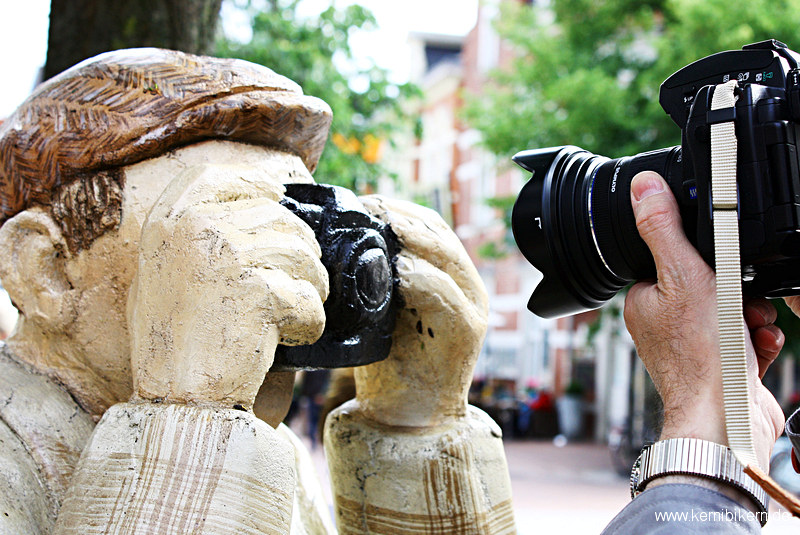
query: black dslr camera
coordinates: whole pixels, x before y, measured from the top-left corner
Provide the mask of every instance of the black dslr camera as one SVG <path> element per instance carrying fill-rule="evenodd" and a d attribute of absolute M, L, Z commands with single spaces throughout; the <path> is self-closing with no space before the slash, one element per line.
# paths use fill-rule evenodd
<path fill-rule="evenodd" d="M 660 104 L 682 131 L 682 145 L 612 160 L 572 146 L 525 151 L 514 156 L 513 161 L 534 174 L 521 191 L 512 212 L 512 228 L 517 245 L 526 258 L 545 276 L 531 297 L 527 308 L 541 317 L 556 317 L 600 307 L 631 281 L 655 277 L 653 258 L 637 231 L 630 201 L 630 183 L 634 175 L 643 170 L 655 170 L 666 179 L 680 206 L 685 232 L 709 265 L 714 266 L 714 254 L 711 198 L 710 125 L 733 120 L 738 144 L 737 166 L 739 225 L 744 290 L 747 294 L 774 297 L 800 294 L 800 178 L 798 148 L 800 115 L 800 55 L 776 40 L 770 40 L 746 46 L 742 50 L 717 53 L 686 66 L 667 79 L 660 88 Z M 737 79 L 736 104 L 733 109 L 710 111 L 714 86 Z"/>
<path fill-rule="evenodd" d="M 354 194 L 347 189 L 335 186 L 311 184 L 288 184 L 286 188 L 286 197 L 281 203 L 312 227 L 322 252 L 321 260 L 329 275 L 329 295 L 324 304 L 326 324 L 323 334 L 315 344 L 296 346 L 278 346 L 271 370 L 276 371 L 357 366 L 385 359 L 389 354 L 397 309 L 400 301 L 396 289 L 397 279 L 393 265 L 399 248 L 396 237 L 390 227 L 368 213 Z"/>

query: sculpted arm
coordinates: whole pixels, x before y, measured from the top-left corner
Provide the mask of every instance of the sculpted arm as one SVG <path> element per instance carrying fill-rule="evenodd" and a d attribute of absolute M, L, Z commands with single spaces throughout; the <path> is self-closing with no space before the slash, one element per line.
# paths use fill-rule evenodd
<path fill-rule="evenodd" d="M 403 308 L 398 313 L 390 356 L 384 361 L 355 369 L 357 397 L 331 413 L 326 422 L 325 444 L 335 496 L 336 518 L 340 534 L 383 533 L 388 525 L 405 533 L 428 533 L 434 528 L 461 533 L 486 534 L 515 533 L 509 477 L 499 428 L 483 412 L 467 405 L 467 392 L 486 329 L 487 321 L 487 295 L 477 272 L 454 233 L 435 212 L 410 203 L 372 196 L 361 199 L 369 211 L 392 226 L 402 247 L 397 262 Z"/>
<path fill-rule="evenodd" d="M 203 165 L 190 168 L 170 183 L 150 213 L 142 231 L 137 273 L 129 295 L 128 318 L 132 341 L 133 398 L 106 411 L 81 459 L 58 519 L 56 533 L 289 533 L 294 489 L 294 452 L 288 443 L 252 412 L 254 399 L 272 362 L 277 343 L 312 343 L 324 328 L 323 301 L 327 294 L 327 274 L 319 259 L 320 252 L 310 228 L 277 203 L 283 192 L 279 182 L 266 179 L 254 168 Z"/>

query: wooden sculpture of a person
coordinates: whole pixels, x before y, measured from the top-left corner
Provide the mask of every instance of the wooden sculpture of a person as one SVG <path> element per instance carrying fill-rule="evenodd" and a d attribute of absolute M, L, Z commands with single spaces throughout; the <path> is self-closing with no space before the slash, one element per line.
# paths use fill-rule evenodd
<path fill-rule="evenodd" d="M 0 127 L 0 278 L 21 313 L 17 329 L 0 353 L 0 533 L 331 533 L 334 528 L 311 512 L 295 467 L 295 449 L 278 427 L 292 378 L 268 373 L 278 344 L 312 344 L 324 330 L 328 275 L 320 260 L 320 249 L 310 228 L 280 204 L 286 182 L 309 182 L 326 139 L 331 116 L 328 106 L 269 69 L 238 60 L 223 60 L 152 49 L 111 52 L 86 61 L 45 83 Z M 476 272 L 454 234 L 431 210 L 372 196 L 362 200 L 370 212 L 390 224 L 399 237 L 398 273 L 403 301 L 389 359 L 358 371 L 358 398 L 330 417 L 326 448 L 330 459 L 340 533 L 513 533 L 509 483 L 499 432 L 482 414 L 467 409 L 466 391 L 486 326 L 486 294 Z"/>

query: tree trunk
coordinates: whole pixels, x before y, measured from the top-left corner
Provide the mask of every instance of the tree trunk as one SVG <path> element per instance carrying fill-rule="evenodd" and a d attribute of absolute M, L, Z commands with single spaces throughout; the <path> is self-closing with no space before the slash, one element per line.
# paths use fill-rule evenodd
<path fill-rule="evenodd" d="M 104 0 L 51 0 L 50 22 L 48 48 L 44 74 L 45 80 L 85 59 L 103 52 L 117 49 L 148 46 L 178 50 L 199 54 L 207 54 L 213 51 L 216 27 L 222 0 L 138 0 L 126 1 Z"/>

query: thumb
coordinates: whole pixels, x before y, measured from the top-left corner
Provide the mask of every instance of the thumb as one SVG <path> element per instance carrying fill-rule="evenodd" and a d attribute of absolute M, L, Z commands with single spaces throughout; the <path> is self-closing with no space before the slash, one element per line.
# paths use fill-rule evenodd
<path fill-rule="evenodd" d="M 651 171 L 645 171 L 635 175 L 631 183 L 631 200 L 638 231 L 653 255 L 660 283 L 682 279 L 685 274 L 706 265 L 704 261 L 685 235 L 678 205 L 667 184 L 660 175 Z"/>

